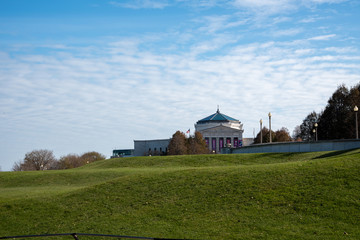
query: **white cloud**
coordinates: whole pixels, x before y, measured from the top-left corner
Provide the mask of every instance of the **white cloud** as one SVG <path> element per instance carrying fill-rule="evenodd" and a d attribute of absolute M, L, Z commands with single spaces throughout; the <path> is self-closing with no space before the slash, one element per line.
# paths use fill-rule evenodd
<path fill-rule="evenodd" d="M 310 2 L 318 4 L 330 3 L 331 4 L 339 3 L 349 1 L 347 0 L 304 0 L 304 2 Z"/>
<path fill-rule="evenodd" d="M 220 6 L 230 6 L 235 7 L 239 9 L 247 9 L 258 14 L 263 15 L 271 15 L 279 13 L 288 13 L 292 11 L 296 10 L 302 6 L 312 8 L 322 4 L 336 4 L 347 1 L 349 0 L 303 0 L 299 1 L 295 0 L 199 0 L 195 1 L 189 0 L 178 0 L 174 1 L 162 0 L 124 0 L 126 1 L 113 0 L 108 3 L 114 6 L 126 8 L 137 9 L 147 8 L 162 9 L 174 5 L 181 4 L 195 8 L 210 8 Z"/>
<path fill-rule="evenodd" d="M 169 6 L 169 4 L 167 0 L 132 0 L 130 1 L 110 1 L 109 4 L 113 5 L 113 6 L 126 8 L 137 9 L 147 8 L 162 9 L 168 6 Z"/>
<path fill-rule="evenodd" d="M 296 9 L 296 4 L 291 0 L 234 0 L 233 4 L 234 4 L 235 7 L 242 8 L 246 8 L 255 12 L 258 14 L 265 15 L 270 15 L 291 10 Z"/>
<path fill-rule="evenodd" d="M 340 53 L 351 53 L 358 52 L 358 50 L 356 48 L 352 47 L 330 47 L 323 49 L 326 51 Z"/>
<path fill-rule="evenodd" d="M 0 131 L 2 135 L 9 142 L 3 144 L 21 144 L 28 151 L 37 148 L 51 148 L 59 155 L 90 150 L 95 150 L 109 154 L 114 147 L 132 147 L 132 139 L 167 138 L 177 130 L 186 130 L 198 120 L 214 112 L 219 103 L 222 112 L 239 119 L 244 123 L 246 137 L 252 136 L 252 129 L 257 127 L 259 118 L 265 119 L 270 110 L 274 117 L 274 129 L 285 126 L 291 131 L 312 110 L 320 111 L 326 104 L 327 99 L 341 82 L 351 86 L 360 81 L 359 58 L 347 55 L 349 52 L 328 47 L 321 51 L 273 42 L 261 44 L 238 44 L 225 53 L 209 58 L 200 58 L 196 53 L 211 51 L 224 40 L 218 39 L 193 45 L 193 50 L 187 54 L 158 54 L 150 50 L 140 51 L 141 41 L 135 43 L 126 39 L 108 44 L 95 52 L 102 52 L 101 55 L 87 53 L 86 58 L 81 55 L 82 49 L 72 54 L 62 54 L 58 52 L 52 56 L 20 54 L 11 57 L 7 54 L 0 54 L 1 67 L 0 88 L 0 124 L 7 127 Z M 124 53 L 121 49 L 128 48 L 133 49 Z M 328 55 L 316 55 L 326 51 Z"/>
<path fill-rule="evenodd" d="M 309 16 L 299 21 L 301 23 L 310 23 L 317 22 L 317 21 L 325 19 L 325 17 L 315 16 Z"/>
<path fill-rule="evenodd" d="M 337 36 L 335 35 L 337 34 L 329 34 L 327 35 L 322 35 L 313 37 L 308 39 L 308 40 L 317 41 L 324 41 L 329 40 Z"/>
<path fill-rule="evenodd" d="M 244 8 L 248 9 L 256 14 L 266 16 L 276 14 L 288 14 L 299 9 L 301 7 L 314 8 L 322 4 L 334 4 L 348 1 L 346 0 L 304 0 L 300 1 L 296 0 L 233 0 L 232 3 L 235 7 L 240 8 Z"/>
<path fill-rule="evenodd" d="M 201 8 L 208 8 L 217 6 L 225 3 L 227 1 L 225 0 L 199 0 L 195 1 L 191 0 L 176 0 L 176 2 L 185 4 L 192 7 Z"/>
<path fill-rule="evenodd" d="M 273 31 L 272 35 L 275 37 L 290 36 L 294 36 L 299 34 L 304 31 L 302 30 L 304 29 L 298 28 L 294 28 L 290 29 L 285 29 Z"/>
<path fill-rule="evenodd" d="M 282 17 L 275 17 L 273 20 L 273 24 L 284 23 L 284 22 L 288 22 L 292 21 L 292 18 L 288 17 L 280 16 Z"/>

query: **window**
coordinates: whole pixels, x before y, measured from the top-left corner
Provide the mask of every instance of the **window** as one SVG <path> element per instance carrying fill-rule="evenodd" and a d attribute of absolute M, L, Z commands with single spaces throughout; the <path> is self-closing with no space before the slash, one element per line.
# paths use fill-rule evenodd
<path fill-rule="evenodd" d="M 216 138 L 212 138 L 212 151 L 216 152 Z"/>
<path fill-rule="evenodd" d="M 231 138 L 227 138 L 226 141 L 226 143 L 227 147 L 231 146 Z"/>
<path fill-rule="evenodd" d="M 221 151 L 224 146 L 224 139 L 223 138 L 219 138 L 219 149 L 220 153 Z"/>
<path fill-rule="evenodd" d="M 239 144 L 238 139 L 236 136 L 234 139 L 234 146 L 235 148 L 239 147 Z"/>

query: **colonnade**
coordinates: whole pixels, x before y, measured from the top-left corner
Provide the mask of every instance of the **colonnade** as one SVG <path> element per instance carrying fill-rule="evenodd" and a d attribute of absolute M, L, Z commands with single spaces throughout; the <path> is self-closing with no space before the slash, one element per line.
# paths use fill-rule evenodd
<path fill-rule="evenodd" d="M 242 145 L 243 143 L 241 138 L 237 137 L 205 137 L 205 139 L 206 143 L 209 148 L 210 151 L 217 153 L 221 152 L 221 149 L 224 147 L 228 147 L 237 148 L 242 147 Z"/>

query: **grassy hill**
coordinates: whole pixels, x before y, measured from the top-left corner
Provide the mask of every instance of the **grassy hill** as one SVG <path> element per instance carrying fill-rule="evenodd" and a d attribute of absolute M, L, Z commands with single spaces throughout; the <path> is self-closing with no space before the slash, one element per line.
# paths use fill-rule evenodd
<path fill-rule="evenodd" d="M 0 172 L 0 236 L 72 232 L 112 234 L 168 238 L 211 239 L 360 239 L 360 149 L 351 151 L 308 153 L 259 154 L 145 157 L 114 159 L 101 161 L 76 169 L 57 171 L 27 172 Z"/>

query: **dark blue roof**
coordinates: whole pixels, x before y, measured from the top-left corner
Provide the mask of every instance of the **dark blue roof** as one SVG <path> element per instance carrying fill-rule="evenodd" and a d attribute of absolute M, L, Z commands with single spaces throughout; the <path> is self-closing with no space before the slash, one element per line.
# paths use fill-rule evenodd
<path fill-rule="evenodd" d="M 220 112 L 218 109 L 217 112 L 205 118 L 198 121 L 197 124 L 199 124 L 211 122 L 221 122 L 236 121 L 240 121 L 238 120 L 221 113 Z"/>

